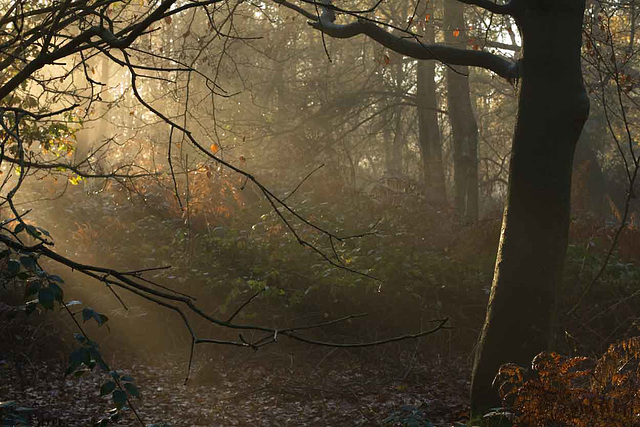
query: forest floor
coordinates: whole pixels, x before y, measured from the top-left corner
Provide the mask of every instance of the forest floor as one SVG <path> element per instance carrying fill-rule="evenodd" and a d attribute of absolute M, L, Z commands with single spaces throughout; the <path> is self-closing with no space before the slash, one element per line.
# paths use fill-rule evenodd
<path fill-rule="evenodd" d="M 388 366 L 363 362 L 359 356 L 340 350 L 303 362 L 265 359 L 259 354 L 248 357 L 231 367 L 220 369 L 211 362 L 197 371 L 185 386 L 184 381 L 187 366 L 185 362 L 150 362 L 142 364 L 138 361 L 122 359 L 118 364 L 122 371 L 133 376 L 143 396 L 133 402 L 145 425 L 201 426 L 404 426 L 412 418 L 423 426 L 460 426 L 466 421 L 468 402 L 467 396 L 469 372 L 468 363 L 462 360 L 430 360 L 424 363 L 414 362 L 403 368 L 392 362 Z M 12 363 L 0 364 L 0 401 L 12 400 L 35 410 L 33 425 L 62 426 L 88 426 L 107 413 L 113 405 L 109 396 L 99 397 L 99 386 L 107 380 L 104 374 L 93 372 L 79 378 L 63 379 L 64 365 L 60 362 L 43 362 L 36 368 L 25 369 L 23 386 Z M 126 426 L 140 425 L 130 412 L 115 425 Z"/>

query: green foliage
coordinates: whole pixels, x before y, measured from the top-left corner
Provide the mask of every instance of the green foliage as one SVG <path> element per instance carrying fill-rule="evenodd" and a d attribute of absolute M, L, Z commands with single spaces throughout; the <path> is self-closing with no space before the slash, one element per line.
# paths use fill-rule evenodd
<path fill-rule="evenodd" d="M 405 427 L 433 427 L 434 425 L 428 419 L 422 410 L 413 406 L 402 406 L 398 411 L 393 412 L 390 416 L 382 421 L 385 424 L 389 425 L 391 424 L 396 425 L 399 423 Z"/>
<path fill-rule="evenodd" d="M 86 322 L 87 320 L 94 319 L 98 325 L 98 326 L 102 326 L 104 324 L 109 320 L 107 316 L 103 314 L 97 312 L 91 308 L 89 307 L 85 307 L 82 311 L 82 316 L 83 322 Z"/>
<path fill-rule="evenodd" d="M 0 420 L 3 426 L 28 426 L 32 424 L 29 421 L 29 417 L 34 411 L 33 409 L 19 406 L 17 402 L 13 401 L 0 401 Z"/>

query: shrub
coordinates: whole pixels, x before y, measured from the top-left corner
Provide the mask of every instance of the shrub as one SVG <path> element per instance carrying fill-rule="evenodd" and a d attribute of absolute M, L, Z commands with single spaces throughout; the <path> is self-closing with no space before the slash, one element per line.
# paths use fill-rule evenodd
<path fill-rule="evenodd" d="M 598 360 L 582 357 L 567 357 L 554 353 L 543 352 L 535 357 L 530 370 L 512 364 L 502 365 L 496 378 L 501 397 L 511 416 L 514 426 L 618 426 L 623 427 L 640 426 L 640 336 L 610 346 L 607 352 Z"/>

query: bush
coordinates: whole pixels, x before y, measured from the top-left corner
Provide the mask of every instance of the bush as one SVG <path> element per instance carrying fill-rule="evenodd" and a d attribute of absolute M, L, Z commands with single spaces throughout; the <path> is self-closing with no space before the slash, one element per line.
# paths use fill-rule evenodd
<path fill-rule="evenodd" d="M 500 395 L 515 426 L 573 426 L 577 427 L 598 426 L 623 427 L 640 426 L 640 336 L 610 346 L 607 352 L 598 360 L 582 357 L 567 357 L 554 353 L 541 353 L 535 357 L 530 370 L 511 364 L 503 365 L 495 379 L 499 386 Z"/>

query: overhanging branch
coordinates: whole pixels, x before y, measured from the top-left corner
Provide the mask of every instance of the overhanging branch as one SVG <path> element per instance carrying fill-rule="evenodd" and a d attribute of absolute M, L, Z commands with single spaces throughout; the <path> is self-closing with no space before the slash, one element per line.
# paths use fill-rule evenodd
<path fill-rule="evenodd" d="M 490 0 L 456 0 L 462 3 L 470 5 L 474 5 L 496 14 L 505 15 L 513 15 L 515 11 L 515 8 L 512 0 L 505 3 L 501 4 L 496 3 Z"/>
<path fill-rule="evenodd" d="M 459 65 L 480 67 L 494 72 L 505 79 L 512 80 L 519 78 L 519 68 L 515 61 L 487 52 L 463 49 L 437 44 L 425 44 L 415 35 L 410 34 L 396 35 L 382 28 L 374 22 L 361 18 L 354 22 L 346 24 L 336 24 L 331 18 L 332 14 L 313 15 L 300 7 L 285 0 L 274 0 L 275 2 L 293 10 L 310 19 L 309 25 L 318 30 L 332 37 L 345 39 L 354 37 L 362 34 L 374 40 L 393 51 L 412 58 L 424 60 L 437 60 L 450 65 Z M 486 3 L 506 8 L 509 3 L 503 5 L 488 2 Z M 467 0 L 471 2 L 485 3 L 481 0 Z"/>

